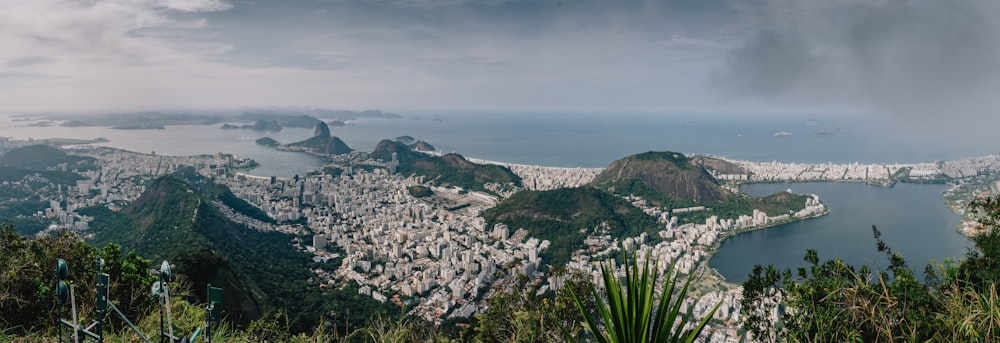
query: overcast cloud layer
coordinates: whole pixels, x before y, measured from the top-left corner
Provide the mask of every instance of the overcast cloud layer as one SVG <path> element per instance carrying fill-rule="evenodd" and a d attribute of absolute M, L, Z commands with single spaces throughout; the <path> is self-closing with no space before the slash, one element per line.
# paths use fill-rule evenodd
<path fill-rule="evenodd" d="M 731 52 L 725 70 L 717 80 L 717 85 L 740 94 L 779 98 L 801 103 L 842 103 L 868 105 L 889 111 L 896 115 L 918 119 L 943 118 L 979 118 L 996 115 L 1000 99 L 995 95 L 1000 93 L 1000 29 L 997 19 L 1000 14 L 1000 2 L 975 0 L 951 1 L 916 0 L 910 1 L 872 1 L 770 0 L 739 6 L 756 31 Z"/>
<path fill-rule="evenodd" d="M 575 0 L 85 0 L 8 0 L 0 2 L 0 111 L 119 111 L 157 109 L 201 109 L 258 106 L 315 106 L 339 108 L 428 109 L 650 109 L 749 106 L 869 107 L 909 118 L 938 118 L 946 114 L 970 118 L 994 115 L 1000 83 L 1000 8 L 995 1 L 785 0 L 734 1 L 718 0 Z"/>

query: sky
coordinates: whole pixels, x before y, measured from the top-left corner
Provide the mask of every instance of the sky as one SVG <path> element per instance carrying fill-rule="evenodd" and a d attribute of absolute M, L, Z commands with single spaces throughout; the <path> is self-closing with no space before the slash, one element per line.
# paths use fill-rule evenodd
<path fill-rule="evenodd" d="M 531 110 L 650 111 L 690 108 L 847 108 L 886 113 L 906 121 L 930 125 L 952 118 L 985 119 L 996 117 L 1000 91 L 1000 2 L 981 0 L 430 0 L 0 0 L 0 112 L 76 112 L 217 109 L 280 106 L 395 110 Z"/>

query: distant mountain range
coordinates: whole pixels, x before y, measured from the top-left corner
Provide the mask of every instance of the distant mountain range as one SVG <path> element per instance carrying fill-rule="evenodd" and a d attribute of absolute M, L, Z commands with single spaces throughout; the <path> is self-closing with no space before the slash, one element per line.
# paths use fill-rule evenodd
<path fill-rule="evenodd" d="M 238 126 L 229 124 L 224 124 L 220 129 L 249 129 L 254 131 L 263 132 L 278 132 L 283 129 L 282 125 L 276 121 L 272 120 L 259 119 L 252 125 L 242 125 Z"/>
<path fill-rule="evenodd" d="M 363 118 L 384 118 L 389 119 L 402 118 L 399 115 L 378 110 L 355 111 L 314 109 L 290 109 L 280 110 L 271 109 L 267 110 L 255 110 L 238 113 L 226 113 L 204 114 L 160 112 L 141 112 L 94 115 L 62 114 L 49 114 L 44 117 L 53 120 L 63 120 L 62 126 L 71 127 L 104 126 L 120 129 L 162 129 L 166 126 L 175 125 L 212 125 L 231 121 L 242 122 L 254 122 L 262 120 L 275 122 L 281 127 L 307 128 L 315 126 L 323 118 L 342 124 L 347 120 Z M 229 125 L 224 128 L 244 128 L 243 126 Z"/>

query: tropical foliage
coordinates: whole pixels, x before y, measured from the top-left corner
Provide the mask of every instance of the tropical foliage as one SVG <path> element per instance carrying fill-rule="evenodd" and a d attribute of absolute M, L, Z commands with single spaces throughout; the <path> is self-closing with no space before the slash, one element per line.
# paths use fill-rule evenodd
<path fill-rule="evenodd" d="M 597 302 L 599 317 L 591 314 L 579 295 L 574 292 L 573 296 L 580 312 L 586 319 L 585 327 L 593 336 L 597 342 L 605 343 L 646 342 L 694 342 L 721 304 L 717 303 L 706 316 L 699 320 L 695 319 L 690 311 L 681 312 L 692 278 L 687 278 L 678 290 L 679 278 L 672 264 L 663 275 L 659 274 L 656 268 L 656 260 L 651 263 L 648 254 L 641 267 L 634 254 L 630 260 L 626 255 L 624 266 L 624 281 L 616 274 L 614 266 L 608 262 L 602 265 L 601 272 L 606 300 Z M 601 299 L 597 288 L 592 285 L 590 290 L 595 298 Z M 667 276 L 662 284 L 662 291 L 657 298 L 661 276 Z M 568 332 L 564 332 L 570 341 L 579 341 Z M 691 304 L 688 308 L 692 310 L 696 304 Z"/>
<path fill-rule="evenodd" d="M 494 287 L 495 293 L 490 297 L 488 311 L 474 316 L 473 321 L 474 334 L 468 335 L 478 341 L 489 342 L 549 342 L 563 340 L 562 328 L 574 333 L 581 332 L 583 318 L 577 309 L 573 294 L 578 293 L 582 294 L 581 302 L 588 308 L 593 308 L 594 300 L 586 291 L 590 285 L 585 274 L 569 272 L 563 269 L 556 269 L 552 274 L 566 279 L 564 286 L 554 292 L 541 292 L 540 286 L 523 276 L 517 276 Z"/>
<path fill-rule="evenodd" d="M 98 250 L 85 244 L 72 234 L 62 233 L 37 239 L 31 239 L 16 233 L 11 225 L 4 224 L 0 226 L 0 304 L 0 331 L 15 335 L 51 329 L 55 314 L 54 270 L 56 257 L 67 261 L 69 268 L 68 280 L 75 284 L 76 297 L 80 299 L 94 299 L 94 288 L 80 285 L 92 285 L 95 279 L 98 258 L 105 261 L 100 270 L 112 276 L 108 294 L 128 316 L 147 311 L 153 304 L 147 292 L 152 280 L 148 272 L 152 261 L 142 258 L 133 252 L 123 253 L 120 246 L 111 243 Z"/>

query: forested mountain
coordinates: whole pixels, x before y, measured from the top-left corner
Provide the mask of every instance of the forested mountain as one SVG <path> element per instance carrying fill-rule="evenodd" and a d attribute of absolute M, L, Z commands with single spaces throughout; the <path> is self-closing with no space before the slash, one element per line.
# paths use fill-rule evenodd
<path fill-rule="evenodd" d="M 302 331 L 315 326 L 324 313 L 337 308 L 343 316 L 342 322 L 361 325 L 369 314 L 393 309 L 368 297 L 358 296 L 356 289 L 330 290 L 325 297 L 317 285 L 306 282 L 311 276 L 311 255 L 296 250 L 290 245 L 296 236 L 279 232 L 263 232 L 250 229 L 226 219 L 212 203 L 215 198 L 240 211 L 242 205 L 230 198 L 231 193 L 223 186 L 204 181 L 197 188 L 173 176 L 165 176 L 149 182 L 144 193 L 131 204 L 117 213 L 103 207 L 93 207 L 80 212 L 96 217 L 91 226 L 95 234 L 91 243 L 97 245 L 114 242 L 157 261 L 165 259 L 177 265 L 177 272 L 190 278 L 197 296 L 207 283 L 226 289 L 225 306 L 231 320 L 239 322 L 261 318 L 280 312 L 288 316 L 293 329 Z M 345 297 L 355 300 L 342 302 Z"/>

